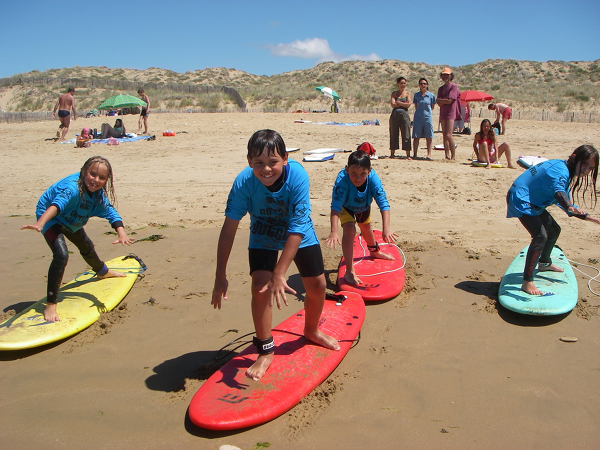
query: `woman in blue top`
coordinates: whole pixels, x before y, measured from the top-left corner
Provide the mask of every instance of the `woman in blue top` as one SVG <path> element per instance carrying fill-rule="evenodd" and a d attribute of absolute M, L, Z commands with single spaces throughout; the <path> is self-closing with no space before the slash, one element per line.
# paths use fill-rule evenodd
<path fill-rule="evenodd" d="M 428 91 L 428 82 L 426 78 L 421 78 L 419 81 L 419 92 L 415 93 L 413 100 L 416 109 L 414 114 L 412 135 L 413 139 L 413 158 L 417 158 L 418 147 L 420 138 L 425 138 L 427 146 L 427 160 L 431 160 L 432 141 L 434 136 L 433 127 L 433 120 L 432 111 L 435 107 L 436 103 L 435 95 Z"/>
<path fill-rule="evenodd" d="M 350 284 L 360 284 L 361 280 L 356 276 L 353 261 L 353 245 L 356 232 L 355 224 L 359 226 L 361 233 L 367 244 L 371 257 L 383 259 L 394 259 L 391 255 L 381 252 L 371 227 L 370 206 L 373 200 L 375 200 L 381 212 L 383 226 L 382 235 L 385 242 L 394 242 L 398 237 L 390 228 L 390 207 L 380 179 L 371 167 L 369 155 L 362 151 L 355 151 L 349 155 L 347 166 L 339 172 L 333 187 L 330 218 L 331 226 L 331 232 L 325 242 L 326 246 L 332 248 L 341 243 L 344 258 L 346 262 L 346 272 L 343 278 Z M 343 235 L 341 242 L 338 233 L 338 219 L 342 225 Z"/>
<path fill-rule="evenodd" d="M 239 222 L 247 212 L 251 217 L 249 252 L 250 274 L 252 278 L 252 313 L 256 334 L 254 341 L 259 357 L 246 371 L 247 377 L 257 380 L 263 376 L 273 360 L 274 344 L 271 331 L 273 298 L 280 310 L 282 301 L 288 306 L 285 292 L 297 293 L 286 284 L 285 275 L 292 261 L 296 263 L 306 291 L 304 336 L 312 342 L 333 350 L 340 350 L 336 339 L 323 333 L 318 327 L 324 303 L 326 283 L 321 249 L 310 216 L 309 178 L 301 164 L 288 159 L 285 143 L 280 135 L 272 130 L 259 130 L 249 139 L 247 159 L 249 166 L 236 177 L 228 198 L 225 213 L 225 219 L 218 242 L 216 274 L 211 304 L 220 310 L 222 300 L 227 300 L 228 283 L 226 268 Z"/>
<path fill-rule="evenodd" d="M 44 313 L 45 320 L 51 322 L 59 320 L 56 308 L 59 289 L 69 256 L 64 237 L 76 245 L 85 261 L 92 267 L 98 278 L 123 277 L 127 275 L 109 269 L 98 256 L 91 241 L 83 228 L 90 218 L 95 216 L 107 219 L 119 236 L 112 244 L 130 245 L 133 241 L 127 237 L 121 218 L 110 201 L 116 202 L 113 185 L 113 173 L 109 161 L 98 155 L 87 160 L 78 174 L 71 175 L 59 181 L 46 190 L 39 200 L 36 209 L 37 223 L 29 225 L 23 225 L 20 229 L 32 229 L 42 233 L 53 253 L 53 258 L 48 272 L 47 293 L 47 301 Z"/>
<path fill-rule="evenodd" d="M 555 203 L 570 216 L 600 224 L 600 220 L 593 218 L 571 202 L 569 192 L 575 197 L 581 196 L 585 202 L 585 195 L 589 186 L 591 190 L 590 195 L 592 205 L 595 206 L 597 200 L 596 191 L 596 183 L 599 159 L 598 151 L 592 145 L 582 145 L 576 149 L 567 160 L 550 160 L 531 167 L 517 178 L 507 193 L 507 217 L 517 217 L 530 234 L 532 238 L 526 258 L 521 290 L 532 295 L 543 295 L 543 292 L 536 288 L 533 282 L 533 273 L 537 263 L 539 271 L 549 271 L 562 272 L 562 269 L 552 264 L 550 254 L 562 230 L 545 208 Z"/>

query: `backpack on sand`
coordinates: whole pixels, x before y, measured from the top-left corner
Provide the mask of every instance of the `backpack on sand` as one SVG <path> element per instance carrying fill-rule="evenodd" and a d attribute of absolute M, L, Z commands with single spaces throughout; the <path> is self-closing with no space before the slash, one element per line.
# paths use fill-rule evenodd
<path fill-rule="evenodd" d="M 365 152 L 368 156 L 374 156 L 376 152 L 373 146 L 368 142 L 363 143 L 357 147 L 357 151 L 361 151 Z"/>

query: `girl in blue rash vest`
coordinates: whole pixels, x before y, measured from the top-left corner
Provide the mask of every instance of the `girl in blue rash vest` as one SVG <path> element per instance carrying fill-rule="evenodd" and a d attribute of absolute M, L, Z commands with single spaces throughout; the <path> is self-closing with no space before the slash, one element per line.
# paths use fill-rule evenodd
<path fill-rule="evenodd" d="M 58 292 L 68 260 L 68 251 L 64 237 L 76 245 L 85 261 L 92 267 L 98 278 L 124 277 L 124 274 L 110 270 L 98 256 L 91 241 L 83 228 L 90 218 L 95 216 L 107 219 L 119 236 L 112 244 L 130 245 L 133 241 L 127 237 L 121 218 L 111 203 L 115 201 L 112 169 L 107 159 L 96 156 L 87 160 L 78 174 L 71 175 L 59 181 L 46 190 L 39 200 L 36 209 L 37 223 L 21 226 L 21 229 L 31 229 L 42 233 L 53 253 L 53 258 L 48 272 L 47 299 L 44 315 L 45 321 L 52 322 L 59 320 L 57 310 Z"/>
<path fill-rule="evenodd" d="M 375 238 L 371 227 L 370 206 L 374 198 L 381 212 L 383 225 L 382 235 L 385 242 L 394 242 L 398 236 L 390 229 L 390 210 L 388 201 L 381 182 L 374 170 L 372 170 L 369 156 L 364 151 L 356 151 L 350 154 L 347 165 L 338 175 L 333 187 L 330 219 L 331 223 L 331 232 L 325 242 L 326 247 L 335 248 L 336 243 L 340 244 L 338 233 L 338 219 L 343 228 L 342 249 L 346 265 L 346 272 L 343 278 L 350 284 L 358 284 L 362 281 L 356 277 L 353 261 L 353 245 L 356 232 L 355 224 L 358 224 L 371 256 L 375 258 L 388 259 L 393 259 L 391 255 L 381 252 Z"/>
<path fill-rule="evenodd" d="M 584 198 L 589 186 L 591 189 L 590 196 L 592 205 L 595 206 L 597 200 L 596 191 L 596 183 L 599 159 L 598 151 L 592 145 L 582 145 L 576 149 L 567 160 L 550 160 L 531 167 L 517 178 L 507 193 L 507 217 L 517 217 L 530 234 L 532 238 L 526 258 L 521 290 L 532 295 L 541 295 L 545 294 L 534 286 L 533 273 L 537 263 L 539 271 L 549 271 L 562 272 L 562 269 L 552 264 L 550 255 L 561 231 L 559 226 L 545 208 L 555 203 L 570 216 L 600 224 L 600 220 L 593 218 L 571 203 L 569 192 L 575 197 Z"/>
<path fill-rule="evenodd" d="M 252 296 L 251 308 L 256 334 L 254 341 L 259 357 L 246 371 L 247 377 L 257 380 L 263 376 L 273 360 L 274 344 L 271 332 L 273 298 L 280 310 L 282 301 L 288 306 L 285 291 L 296 294 L 286 283 L 285 274 L 294 259 L 306 291 L 304 336 L 315 343 L 333 350 L 339 350 L 338 341 L 319 330 L 318 325 L 324 303 L 326 283 L 321 249 L 310 217 L 309 182 L 307 173 L 299 163 L 288 159 L 285 143 L 280 135 L 272 130 L 260 130 L 253 134 L 248 143 L 248 166 L 236 178 L 228 197 L 224 221 L 218 242 L 216 274 L 211 303 L 213 307 L 221 309 L 222 300 L 227 300 L 228 284 L 226 268 L 240 219 L 248 212 L 251 218 L 249 252 L 250 274 L 252 278 L 251 292 Z"/>

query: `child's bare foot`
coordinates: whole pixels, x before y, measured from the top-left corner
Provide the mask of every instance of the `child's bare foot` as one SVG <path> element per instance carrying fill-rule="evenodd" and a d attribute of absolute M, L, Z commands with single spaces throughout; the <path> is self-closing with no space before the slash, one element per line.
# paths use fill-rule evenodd
<path fill-rule="evenodd" d="M 274 356 L 274 353 L 263 355 L 259 355 L 255 362 L 252 366 L 248 368 L 246 372 L 246 376 L 256 381 L 260 380 L 267 370 L 271 364 Z"/>
<path fill-rule="evenodd" d="M 60 320 L 57 313 L 57 307 L 56 303 L 47 303 L 44 312 L 44 319 L 48 322 L 55 322 Z"/>
<path fill-rule="evenodd" d="M 373 258 L 388 260 L 392 260 L 394 259 L 392 255 L 387 254 L 380 251 L 375 251 L 377 252 L 370 252 L 370 256 Z"/>
<path fill-rule="evenodd" d="M 540 264 L 538 264 L 538 271 L 548 271 L 559 272 L 563 272 L 565 271 L 561 268 L 552 264 L 547 266 L 544 266 Z"/>
<path fill-rule="evenodd" d="M 343 277 L 346 282 L 347 283 L 351 285 L 357 285 L 362 283 L 362 281 L 353 273 L 346 271 L 346 272 Z"/>
<path fill-rule="evenodd" d="M 531 295 L 544 295 L 544 293 L 537 288 L 534 284 L 533 281 L 523 281 L 521 288 L 521 290 Z"/>
<path fill-rule="evenodd" d="M 508 164 L 507 168 L 508 167 L 510 169 L 515 169 L 516 167 L 511 164 Z"/>
<path fill-rule="evenodd" d="M 107 270 L 109 271 L 105 274 L 101 276 L 97 274 L 97 278 L 102 279 L 116 277 L 126 277 L 127 275 L 123 273 L 114 271 L 112 270 Z"/>
<path fill-rule="evenodd" d="M 338 341 L 333 337 L 328 335 L 317 329 L 315 333 L 308 332 L 305 328 L 304 336 L 312 342 L 319 345 L 332 350 L 339 351 L 340 347 Z"/>

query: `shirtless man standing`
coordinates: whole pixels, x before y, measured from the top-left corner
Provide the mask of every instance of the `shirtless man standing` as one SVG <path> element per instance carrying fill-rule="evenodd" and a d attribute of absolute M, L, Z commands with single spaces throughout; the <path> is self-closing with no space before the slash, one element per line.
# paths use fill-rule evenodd
<path fill-rule="evenodd" d="M 62 141 L 64 141 L 70 125 L 70 111 L 72 108 L 73 114 L 73 120 L 76 120 L 76 109 L 74 103 L 74 98 L 75 88 L 70 87 L 67 93 L 60 95 L 55 105 L 52 116 L 56 118 L 56 112 L 58 108 L 58 116 L 60 121 L 60 125 L 57 131 L 57 137 Z"/>

